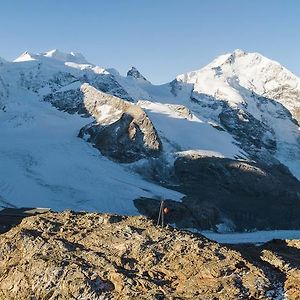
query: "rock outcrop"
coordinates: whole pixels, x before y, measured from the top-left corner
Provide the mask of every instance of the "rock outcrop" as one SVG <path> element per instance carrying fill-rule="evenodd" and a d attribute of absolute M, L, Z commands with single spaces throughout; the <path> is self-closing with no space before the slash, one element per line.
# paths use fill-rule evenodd
<path fill-rule="evenodd" d="M 119 162 L 130 162 L 138 160 L 145 157 L 155 157 L 159 155 L 162 147 L 159 137 L 150 119 L 141 107 L 116 97 L 99 91 L 85 83 L 81 88 L 83 95 L 83 101 L 86 111 L 95 118 L 95 122 L 87 125 L 80 130 L 79 136 L 94 144 L 103 154 Z"/>
<path fill-rule="evenodd" d="M 218 224 L 225 223 L 229 230 L 235 230 L 239 231 L 261 229 L 259 230 L 274 229 L 300 229 L 300 214 L 299 210 L 300 196 L 300 182 L 282 165 L 276 165 L 270 166 L 258 164 L 254 162 L 213 157 L 202 157 L 198 155 L 187 157 L 181 157 L 176 160 L 174 165 L 175 183 L 172 187 L 186 195 L 181 202 L 166 200 L 167 205 L 170 209 L 167 219 L 168 223 L 173 223 L 182 228 L 215 229 Z M 158 214 L 159 200 L 139 198 L 134 200 L 135 205 L 142 214 L 156 218 Z"/>
<path fill-rule="evenodd" d="M 137 79 L 148 82 L 148 80 L 134 67 L 132 67 L 127 73 L 127 77 L 131 77 Z"/>
<path fill-rule="evenodd" d="M 248 259 L 241 253 L 244 248 L 237 251 L 208 240 L 202 236 L 176 230 L 170 227 L 164 228 L 154 226 L 152 222 L 143 217 L 128 217 L 116 215 L 65 212 L 61 213 L 49 213 L 41 215 L 25 218 L 20 225 L 1 235 L 0 244 L 0 299 L 134 299 L 275 299 L 283 289 L 284 283 L 282 278 L 277 276 L 279 271 L 275 266 L 273 271 L 265 265 L 257 262 L 252 256 Z M 296 278 L 300 265 L 286 269 L 290 276 L 284 291 L 287 295 L 299 296 Z M 276 264 L 275 260 L 270 257 L 269 262 Z M 279 264 L 278 268 L 285 269 Z"/>
<path fill-rule="evenodd" d="M 180 190 L 188 196 L 183 201 L 184 204 L 189 206 L 193 213 L 199 215 L 203 214 L 203 207 L 215 207 L 215 211 L 220 211 L 219 217 L 232 220 L 238 230 L 253 229 L 300 229 L 300 215 L 298 210 L 300 199 L 300 184 L 298 180 L 291 175 L 287 168 L 282 165 L 274 165 L 270 167 L 251 162 L 212 157 L 192 158 L 187 158 L 181 157 L 176 160 L 175 165 L 175 173 L 179 180 L 181 186 Z"/>

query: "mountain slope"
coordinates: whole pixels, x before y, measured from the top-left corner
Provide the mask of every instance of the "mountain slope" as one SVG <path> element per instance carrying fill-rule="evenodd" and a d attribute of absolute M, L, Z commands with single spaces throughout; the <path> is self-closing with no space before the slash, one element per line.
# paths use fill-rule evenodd
<path fill-rule="evenodd" d="M 72 115 L 59 111 L 46 102 L 41 102 L 39 97 L 28 90 L 11 86 L 9 90 L 9 96 L 6 100 L 6 106 L 5 111 L 0 111 L 0 122 L 1 126 L 0 137 L 1 141 L 0 156 L 1 167 L 0 172 L 0 200 L 15 206 L 29 205 L 35 207 L 51 207 L 58 210 L 69 208 L 79 210 L 121 211 L 133 214 L 137 212 L 132 202 L 133 198 L 143 195 L 158 197 L 169 193 L 170 197 L 180 199 L 180 193 L 169 191 L 158 186 L 145 181 L 122 166 L 112 162 L 100 155 L 98 151 L 77 136 L 81 128 L 93 120 L 89 118 L 83 118 L 78 115 Z"/>
<path fill-rule="evenodd" d="M 211 95 L 217 99 L 227 99 L 232 107 L 241 104 L 245 104 L 250 100 L 244 99 L 238 85 L 259 95 L 270 99 L 274 99 L 290 110 L 296 119 L 297 111 L 300 107 L 300 79 L 276 62 L 269 59 L 257 53 L 247 53 L 241 50 L 236 50 L 232 53 L 224 55 L 214 60 L 213 62 L 202 69 L 178 76 L 177 80 L 188 83 L 194 83 L 194 93 Z"/>
<path fill-rule="evenodd" d="M 249 208 L 256 199 L 262 199 L 265 208 L 274 200 L 284 206 L 283 200 L 289 201 L 291 210 L 297 209 L 300 193 L 299 182 L 293 176 L 300 178 L 300 132 L 297 117 L 299 106 L 299 79 L 278 64 L 256 53 L 247 53 L 237 50 L 231 54 L 223 55 L 202 69 L 179 76 L 171 82 L 163 85 L 152 85 L 136 68 L 132 68 L 125 77 L 113 69 L 105 69 L 87 62 L 83 55 L 52 50 L 41 54 L 25 53 L 13 62 L 0 62 L 0 139 L 5 142 L 0 150 L 0 201 L 13 205 L 48 206 L 57 209 L 96 210 L 132 214 L 137 212 L 135 199 L 156 199 L 162 197 L 177 201 L 184 197 L 187 209 L 196 203 L 201 208 L 197 210 L 196 223 L 201 224 L 205 222 L 201 209 L 219 216 L 213 222 L 220 222 L 235 215 L 240 201 L 246 201 L 244 207 Z M 263 175 L 269 187 L 265 190 L 263 185 L 253 183 L 260 180 Z M 226 205 L 229 198 L 235 201 L 228 212 Z M 242 181 L 232 179 L 232 175 L 249 179 Z M 203 182 L 207 182 L 204 194 L 199 188 Z M 248 170 L 254 170 L 253 176 L 247 177 Z M 279 193 L 277 187 L 278 181 L 283 183 Z M 145 207 L 139 203 L 139 211 L 145 211 Z M 293 216 L 289 224 L 298 224 Z M 192 167 L 186 169 L 182 161 Z M 234 185 L 242 192 L 236 193 Z M 267 218 L 259 223 L 264 225 Z M 208 226 L 216 226 L 208 221 Z M 246 187 L 250 183 L 253 189 Z M 204 172 L 197 175 L 200 169 Z"/>
<path fill-rule="evenodd" d="M 300 177 L 300 137 L 298 112 L 300 108 L 300 79 L 295 76 L 276 62 L 270 60 L 257 53 L 247 53 L 237 49 L 232 53 L 219 57 L 210 64 L 200 70 L 181 75 L 176 78 L 180 86 L 188 84 L 193 86 L 191 95 L 191 99 L 198 104 L 202 113 L 217 122 L 233 135 L 241 144 L 242 148 L 254 158 L 266 162 L 276 159 L 288 166 L 295 176 Z"/>
<path fill-rule="evenodd" d="M 297 249 L 293 250 L 295 255 L 276 259 L 276 243 L 274 254 L 271 247 L 266 250 L 254 246 L 247 248 L 245 256 L 239 252 L 187 232 L 154 226 L 152 222 L 142 217 L 130 217 L 115 215 L 64 212 L 64 213 L 49 213 L 24 219 L 20 225 L 1 235 L 0 244 L 1 261 L 0 270 L 0 299 L 21 298 L 56 299 L 84 298 L 89 299 L 220 299 L 274 299 L 284 293 L 288 296 L 299 296 L 299 288 L 295 287 L 297 283 L 297 269 L 287 268 L 288 262 L 297 264 Z M 261 254 L 261 259 L 252 260 L 247 252 Z M 300 244 L 297 240 L 295 247 Z"/>

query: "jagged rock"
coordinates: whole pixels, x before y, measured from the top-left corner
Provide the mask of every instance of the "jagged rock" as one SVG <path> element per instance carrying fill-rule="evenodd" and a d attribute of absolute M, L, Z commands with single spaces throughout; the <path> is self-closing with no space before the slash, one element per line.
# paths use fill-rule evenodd
<path fill-rule="evenodd" d="M 219 115 L 221 125 L 229 132 L 234 135 L 241 144 L 244 150 L 252 154 L 254 150 L 257 151 L 263 148 L 267 149 L 270 153 L 270 154 L 274 154 L 276 150 L 276 139 L 274 135 L 274 131 L 267 125 L 254 118 L 252 115 L 241 109 L 237 109 L 225 108 Z"/>
<path fill-rule="evenodd" d="M 97 121 L 84 127 L 80 131 L 79 136 L 94 144 L 103 154 L 111 158 L 120 162 L 131 162 L 146 157 L 158 156 L 162 147 L 159 137 L 152 123 L 143 109 L 136 105 L 118 98 L 99 91 L 86 84 L 81 87 L 84 99 L 84 105 L 86 109 Z"/>
<path fill-rule="evenodd" d="M 65 74 L 55 75 L 55 80 L 50 79 L 48 83 L 53 92 L 47 94 L 43 96 L 44 101 L 50 102 L 54 106 L 60 110 L 65 111 L 72 114 L 77 113 L 84 115 L 86 115 L 87 111 L 84 106 L 83 94 L 80 88 L 82 84 L 89 84 L 99 90 L 104 92 L 129 101 L 132 101 L 132 99 L 128 94 L 119 84 L 112 75 L 108 74 L 96 74 L 89 77 L 85 75 L 78 77 L 71 76 L 71 75 L 67 73 Z M 30 82 L 23 84 L 30 87 Z M 35 91 L 38 91 L 37 87 Z"/>
<path fill-rule="evenodd" d="M 64 213 L 49 213 L 24 219 L 20 225 L 1 235 L 0 244 L 0 299 L 125 299 L 255 299 L 269 299 L 267 292 L 274 289 L 274 284 L 263 270 L 257 267 L 238 252 L 208 240 L 201 236 L 169 228 L 154 227 L 153 223 L 143 217 L 129 217 L 101 214 L 62 212 Z"/>
<path fill-rule="evenodd" d="M 194 155 L 177 158 L 174 164 L 174 173 L 176 181 L 165 183 L 166 186 L 176 189 L 186 195 L 181 202 L 172 201 L 167 199 L 166 204 L 170 209 L 170 213 L 166 217 L 166 221 L 171 224 L 175 223 L 180 228 L 217 229 L 217 225 L 224 223 L 229 226 L 228 230 L 235 230 L 239 231 L 259 229 L 263 230 L 270 229 L 300 229 L 300 213 L 298 208 L 300 199 L 300 182 L 292 176 L 288 169 L 282 165 L 267 166 L 253 162 L 221 158 L 200 156 L 194 153 Z M 133 200 L 139 212 L 157 220 L 159 205 L 159 200 L 141 198 Z"/>
<path fill-rule="evenodd" d="M 188 207 L 192 211 L 194 216 L 201 213 L 201 209 L 197 210 L 199 204 L 207 202 L 216 208 L 220 213 L 220 217 L 227 218 L 233 221 L 239 230 L 250 229 L 285 229 L 300 229 L 300 215 L 298 210 L 300 198 L 300 184 L 283 165 L 274 165 L 271 167 L 251 162 L 212 157 L 200 157 L 196 158 L 180 157 L 175 162 L 175 173 L 179 181 L 180 190 L 188 196 L 183 199 L 183 204 Z"/>
<path fill-rule="evenodd" d="M 238 251 L 250 261 L 258 267 L 263 269 L 268 278 L 274 282 L 280 295 L 273 295 L 274 290 L 267 291 L 267 295 L 272 299 L 300 299 L 300 261 L 299 257 L 300 247 L 300 240 L 273 240 L 261 246 L 254 246 L 250 244 L 246 245 L 233 245 L 232 248 Z"/>
<path fill-rule="evenodd" d="M 127 76 L 130 77 L 132 77 L 136 79 L 140 79 L 146 81 L 148 80 L 134 67 L 133 67 L 127 72 Z"/>
<path fill-rule="evenodd" d="M 66 91 L 60 92 L 55 92 L 55 93 L 44 96 L 44 101 L 50 102 L 51 104 L 60 110 L 65 111 L 71 114 L 77 113 L 83 115 L 89 116 L 88 112 L 84 106 L 82 92 L 78 89 L 71 89 Z"/>

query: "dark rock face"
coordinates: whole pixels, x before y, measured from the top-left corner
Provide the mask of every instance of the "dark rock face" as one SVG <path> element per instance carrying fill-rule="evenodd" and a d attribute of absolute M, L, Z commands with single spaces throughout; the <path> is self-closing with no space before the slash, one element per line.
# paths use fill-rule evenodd
<path fill-rule="evenodd" d="M 102 154 L 119 162 L 132 162 L 147 157 L 157 157 L 160 153 L 162 149 L 162 145 L 158 135 L 152 123 L 145 112 L 138 106 L 113 96 L 101 92 L 88 85 L 83 85 L 82 90 L 84 97 L 84 102 L 85 108 L 96 120 L 96 121 L 83 127 L 79 133 L 79 137 L 84 138 L 88 141 L 94 144 L 96 148 L 100 150 Z"/>
<path fill-rule="evenodd" d="M 276 139 L 274 135 L 274 131 L 270 127 L 254 118 L 253 116 L 245 111 L 241 110 L 235 110 L 231 108 L 227 108 L 222 111 L 219 115 L 221 125 L 229 132 L 234 135 L 239 142 L 240 142 L 244 149 L 250 153 L 253 153 L 254 149 L 258 151 L 262 148 L 266 149 L 272 154 L 274 154 L 276 150 Z M 264 137 L 268 134 L 268 138 Z"/>
<path fill-rule="evenodd" d="M 139 126 L 131 115 L 124 113 L 119 120 L 109 125 L 105 126 L 95 123 L 89 124 L 81 129 L 79 133 L 79 137 L 83 138 L 88 135 L 87 141 L 93 143 L 96 148 L 100 150 L 102 154 L 114 160 L 121 162 L 132 162 L 145 157 L 154 157 L 159 155 L 160 151 L 160 146 L 153 148 L 147 147 L 144 143 L 145 136 Z"/>
<path fill-rule="evenodd" d="M 117 81 L 114 77 L 113 75 L 107 74 L 102 74 L 104 75 L 100 75 L 90 78 L 84 77 L 81 79 L 82 83 L 88 83 L 92 86 L 101 91 L 120 98 L 129 101 L 133 101 L 132 97 L 131 97 L 128 93 Z"/>
<path fill-rule="evenodd" d="M 68 91 L 60 92 L 55 92 L 55 93 L 44 96 L 44 101 L 50 102 L 53 106 L 60 110 L 73 114 L 77 113 L 83 115 L 88 115 L 88 112 L 84 106 L 83 99 L 83 93 L 79 90 L 81 89 L 73 89 Z"/>
<path fill-rule="evenodd" d="M 227 218 L 233 221 L 239 230 L 247 229 L 283 229 L 300 228 L 300 184 L 298 180 L 291 175 L 287 169 L 282 165 L 275 165 L 271 167 L 263 166 L 253 163 L 228 159 L 216 158 L 202 158 L 198 159 L 178 158 L 175 163 L 175 172 L 180 184 L 180 188 L 187 196 L 183 203 L 189 203 L 191 209 L 199 203 L 208 202 L 220 211 L 220 217 Z"/>
<path fill-rule="evenodd" d="M 174 166 L 175 175 L 177 179 L 177 185 L 171 186 L 186 195 L 181 202 L 167 200 L 166 205 L 170 208 L 170 212 L 166 217 L 166 222 L 175 223 L 178 227 L 206 229 L 216 229 L 216 225 L 225 221 L 230 224 L 232 230 L 277 229 L 300 229 L 300 182 L 291 175 L 287 168 L 282 165 L 264 166 L 249 162 L 220 158 L 197 157 L 191 158 L 183 157 L 176 160 Z M 141 213 L 157 219 L 159 206 L 159 200 L 136 199 L 134 203 Z"/>
<path fill-rule="evenodd" d="M 132 162 L 147 157 L 157 157 L 160 153 L 162 149 L 162 145 L 158 135 L 152 123 L 145 112 L 139 106 L 112 95 L 100 91 L 88 84 L 82 84 L 81 88 L 58 92 L 45 96 L 44 100 L 52 103 L 52 105 L 61 110 L 71 113 L 78 113 L 86 117 L 93 116 L 95 121 L 83 127 L 79 132 L 78 136 L 94 144 L 96 148 L 100 150 L 102 154 L 110 158 L 119 162 Z M 107 90 L 110 85 L 105 85 Z"/>
<path fill-rule="evenodd" d="M 0 109 L 5 110 L 3 109 L 4 107 L 4 101 L 5 103 L 4 98 L 5 100 L 8 96 L 9 95 L 8 88 L 7 84 L 6 84 L 1 76 L 0 77 Z M 1 65 L 1 60 L 0 62 L 0 67 Z"/>
<path fill-rule="evenodd" d="M 193 205 L 190 205 L 191 200 L 187 201 L 187 198 L 184 198 L 182 202 L 178 202 L 170 200 L 164 200 L 164 206 L 169 208 L 169 213 L 164 216 L 164 220 L 166 224 L 175 224 L 179 228 L 187 228 L 208 229 L 212 229 L 217 224 L 221 222 L 221 214 L 219 209 L 210 204 L 206 202 L 201 202 L 194 198 Z M 143 197 L 134 200 L 134 204 L 141 214 L 146 215 L 153 220 L 157 222 L 158 218 L 160 205 L 160 200 L 144 198 Z"/>
<path fill-rule="evenodd" d="M 112 75 L 98 75 L 90 78 L 86 75 L 78 78 L 73 77 L 67 73 L 68 74 L 63 74 L 54 80 L 49 81 L 50 88 L 54 91 L 48 94 L 43 97 L 44 101 L 50 102 L 54 106 L 58 109 L 72 114 L 77 113 L 82 114 L 86 114 L 87 112 L 84 106 L 84 100 L 83 94 L 79 87 L 77 88 L 72 88 L 69 90 L 59 91 L 59 89 L 70 84 L 78 83 L 78 87 L 82 84 L 89 84 L 97 89 L 102 92 L 107 93 L 128 101 L 132 101 L 132 99 L 124 89 L 120 85 L 114 78 Z"/>
<path fill-rule="evenodd" d="M 134 67 L 133 67 L 127 72 L 127 76 L 130 77 L 132 77 L 137 79 L 141 79 L 145 81 L 147 81 L 147 79 Z"/>

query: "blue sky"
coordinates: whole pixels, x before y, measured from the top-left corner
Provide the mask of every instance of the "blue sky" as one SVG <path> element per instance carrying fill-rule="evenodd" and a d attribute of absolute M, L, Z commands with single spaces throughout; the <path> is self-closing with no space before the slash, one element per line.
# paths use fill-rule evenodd
<path fill-rule="evenodd" d="M 26 50 L 40 52 L 56 48 L 65 51 L 82 52 L 89 61 L 104 67 L 114 67 L 124 74 L 133 64 L 154 83 L 160 83 L 170 81 L 178 74 L 201 68 L 217 56 L 232 51 L 237 48 L 247 51 L 255 51 L 278 61 L 300 77 L 300 1 L 296 0 L 195 0 L 56 0 L 2 0 L 0 12 L 0 57 L 11 60 Z"/>

